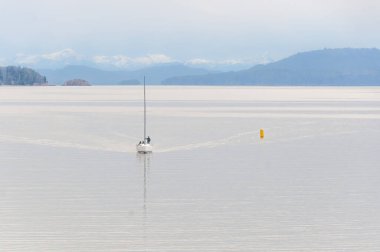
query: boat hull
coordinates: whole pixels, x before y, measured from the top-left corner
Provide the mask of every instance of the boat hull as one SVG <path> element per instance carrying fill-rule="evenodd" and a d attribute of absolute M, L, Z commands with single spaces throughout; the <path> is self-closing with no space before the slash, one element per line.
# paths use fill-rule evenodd
<path fill-rule="evenodd" d="M 153 151 L 153 149 L 152 145 L 148 144 L 140 144 L 136 145 L 136 148 L 137 152 L 142 153 L 148 153 Z"/>

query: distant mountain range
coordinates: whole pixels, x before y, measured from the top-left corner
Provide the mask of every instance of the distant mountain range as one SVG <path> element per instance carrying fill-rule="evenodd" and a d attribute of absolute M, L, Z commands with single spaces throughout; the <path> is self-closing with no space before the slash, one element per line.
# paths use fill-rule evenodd
<path fill-rule="evenodd" d="M 49 84 L 62 84 L 69 80 L 76 79 L 83 79 L 94 85 L 127 85 L 140 84 L 145 75 L 148 84 L 180 85 L 311 85 L 315 86 L 332 85 L 348 86 L 353 85 L 380 85 L 380 49 L 356 49 L 346 48 L 344 49 L 326 49 L 299 53 L 279 61 L 263 65 L 257 65 L 245 70 L 225 72 L 215 72 L 199 68 L 194 68 L 183 64 L 173 63 L 162 64 L 134 71 L 109 71 L 81 65 L 72 65 L 58 70 L 44 69 L 38 70 L 41 75 L 29 68 L 11 67 L 0 68 L 0 84 L 25 85 L 36 83 L 45 83 L 47 78 Z"/>
<path fill-rule="evenodd" d="M 40 69 L 39 72 L 46 76 L 50 84 L 62 84 L 66 81 L 72 79 L 83 79 L 95 85 L 100 85 L 115 84 L 126 85 L 137 84 L 142 81 L 144 75 L 145 77 L 146 75 L 147 83 L 152 84 L 160 84 L 164 80 L 174 76 L 195 76 L 210 73 L 210 71 L 202 69 L 189 67 L 181 64 L 170 64 L 168 63 L 133 71 L 107 71 L 85 66 L 76 65 L 68 66 L 64 68 L 55 70 L 47 69 Z"/>
<path fill-rule="evenodd" d="M 380 85 L 380 50 L 376 49 L 328 49 L 312 51 L 300 53 L 282 60 L 264 65 L 257 65 L 249 69 L 235 72 L 209 73 L 204 75 L 190 76 L 179 76 L 166 79 L 161 83 L 175 85 Z"/>

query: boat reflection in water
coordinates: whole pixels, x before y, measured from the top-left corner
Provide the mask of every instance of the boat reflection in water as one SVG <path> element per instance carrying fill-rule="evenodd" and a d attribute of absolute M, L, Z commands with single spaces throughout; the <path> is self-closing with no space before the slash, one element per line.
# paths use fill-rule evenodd
<path fill-rule="evenodd" d="M 144 185 L 143 189 L 144 209 L 146 209 L 147 191 L 147 185 L 148 175 L 150 168 L 151 163 L 152 153 L 139 153 L 139 151 L 136 155 L 139 165 L 139 166 L 143 172 L 143 181 L 144 181 L 143 185 Z"/>
<path fill-rule="evenodd" d="M 148 179 L 151 165 L 152 153 L 141 153 L 137 152 L 136 157 L 139 165 L 138 166 L 139 168 L 143 173 L 143 221 L 142 226 L 143 224 L 143 237 L 144 245 L 147 246 L 147 209 L 148 183 Z"/>

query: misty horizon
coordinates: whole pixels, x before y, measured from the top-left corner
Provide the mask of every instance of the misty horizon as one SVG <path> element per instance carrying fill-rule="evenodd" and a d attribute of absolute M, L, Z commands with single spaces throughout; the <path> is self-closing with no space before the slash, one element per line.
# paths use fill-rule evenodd
<path fill-rule="evenodd" d="M 338 0 L 330 1 L 287 1 L 275 0 L 268 2 L 240 0 L 204 1 L 197 0 L 190 3 L 170 0 L 152 1 L 146 0 L 137 2 L 116 0 L 91 2 L 86 0 L 79 3 L 72 0 L 61 2 L 48 2 L 41 0 L 29 2 L 17 0 L 2 4 L 2 14 L 0 19 L 5 25 L 2 29 L 2 48 L 0 48 L 0 65 L 17 65 L 35 68 L 59 68 L 65 65 L 91 65 L 106 69 L 136 69 L 163 63 L 177 63 L 204 68 L 226 70 L 242 69 L 258 64 L 263 64 L 282 59 L 299 52 L 329 48 L 380 48 L 380 36 L 376 26 L 380 21 L 380 3 L 372 0 L 360 1 L 353 0 L 349 1 Z"/>

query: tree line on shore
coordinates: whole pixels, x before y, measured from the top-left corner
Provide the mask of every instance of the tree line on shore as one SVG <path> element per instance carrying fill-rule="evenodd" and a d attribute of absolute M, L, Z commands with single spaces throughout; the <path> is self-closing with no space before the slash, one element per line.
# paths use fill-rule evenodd
<path fill-rule="evenodd" d="M 0 84 L 3 85 L 42 85 L 47 84 L 47 81 L 46 76 L 44 76 L 32 69 L 24 67 L 12 66 L 8 66 L 4 67 L 0 67 Z"/>

